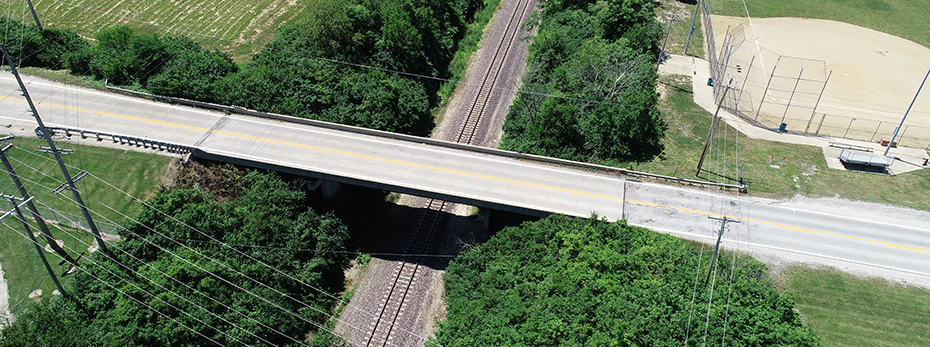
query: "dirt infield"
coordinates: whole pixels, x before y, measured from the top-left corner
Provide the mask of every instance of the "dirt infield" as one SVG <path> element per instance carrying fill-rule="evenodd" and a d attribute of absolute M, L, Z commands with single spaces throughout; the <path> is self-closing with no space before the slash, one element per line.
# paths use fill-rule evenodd
<path fill-rule="evenodd" d="M 713 21 L 715 38 L 719 49 L 728 30 L 741 32 L 745 39 L 729 60 L 727 72 L 733 79 L 733 85 L 743 91 L 741 113 L 755 116 L 768 127 L 777 127 L 784 119 L 789 131 L 803 132 L 873 141 L 889 137 L 910 103 L 930 66 L 930 49 L 914 42 L 869 29 L 840 22 L 797 18 L 772 18 L 756 19 L 716 16 Z M 926 147 L 930 138 L 930 87 L 925 87 L 905 123 L 909 127 L 904 133 L 913 143 L 905 145 Z M 822 81 L 832 72 L 824 89 Z M 817 100 L 822 89 L 823 95 L 818 104 Z M 735 40 L 730 45 L 741 44 Z"/>

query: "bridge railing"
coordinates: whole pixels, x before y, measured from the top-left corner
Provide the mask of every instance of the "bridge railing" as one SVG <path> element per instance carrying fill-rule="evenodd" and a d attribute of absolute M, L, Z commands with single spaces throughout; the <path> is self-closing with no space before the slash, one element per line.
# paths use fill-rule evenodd
<path fill-rule="evenodd" d="M 101 132 L 92 130 L 64 127 L 48 127 L 53 135 L 57 134 L 69 137 L 78 135 L 85 139 L 93 137 L 98 141 L 109 140 L 115 143 L 145 148 L 172 153 L 183 154 L 192 153 L 192 148 L 188 146 L 167 142 L 112 133 Z"/>
<path fill-rule="evenodd" d="M 115 87 L 107 86 L 107 89 L 138 96 L 180 104 L 211 109 L 292 123 L 308 125 L 316 127 L 404 141 L 503 157 L 519 159 L 561 166 L 577 168 L 644 179 L 671 182 L 685 185 L 724 190 L 735 190 L 743 193 L 747 192 L 747 184 L 729 184 L 681 178 L 600 165 L 514 152 L 466 144 L 452 142 L 358 127 L 284 115 L 251 110 L 236 106 L 221 105 L 180 98 L 157 95 Z"/>

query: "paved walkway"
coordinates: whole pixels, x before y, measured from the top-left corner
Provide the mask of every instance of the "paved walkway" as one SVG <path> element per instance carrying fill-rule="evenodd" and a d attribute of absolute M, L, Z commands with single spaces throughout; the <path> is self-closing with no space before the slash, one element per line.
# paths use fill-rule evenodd
<path fill-rule="evenodd" d="M 754 126 L 722 108 L 718 114 L 726 123 L 750 138 L 779 142 L 808 145 L 822 147 L 829 168 L 846 170 L 838 158 L 843 146 L 852 146 L 872 149 L 874 153 L 884 153 L 885 148 L 876 143 L 840 138 L 836 138 L 787 132 L 782 133 Z M 674 74 L 689 75 L 693 77 L 692 81 L 694 102 L 712 114 L 717 108 L 714 101 L 713 88 L 707 85 L 707 81 L 710 77 L 710 71 L 709 62 L 703 59 L 679 55 L 672 55 L 658 68 L 661 74 Z M 922 149 L 901 147 L 892 149 L 889 154 L 897 157 L 888 171 L 892 174 L 897 174 L 930 167 L 921 165 L 928 156 L 927 152 Z"/>

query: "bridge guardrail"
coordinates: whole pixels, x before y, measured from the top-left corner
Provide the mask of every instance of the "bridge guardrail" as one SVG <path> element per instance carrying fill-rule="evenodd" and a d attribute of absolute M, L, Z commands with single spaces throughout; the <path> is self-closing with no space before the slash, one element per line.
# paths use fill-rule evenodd
<path fill-rule="evenodd" d="M 101 132 L 92 130 L 63 127 L 47 127 L 53 134 L 58 133 L 70 137 L 76 134 L 85 139 L 90 137 L 94 137 L 99 141 L 109 138 L 112 142 L 163 151 L 166 151 L 170 153 L 185 154 L 192 152 L 192 148 L 188 146 L 161 141 L 150 140 L 150 139 L 110 133 Z"/>
<path fill-rule="evenodd" d="M 431 145 L 460 150 L 563 166 L 579 168 L 646 179 L 660 180 L 688 185 L 729 190 L 736 190 L 743 193 L 747 192 L 747 184 L 730 184 L 688 179 L 636 171 L 627 169 L 547 157 L 478 146 L 444 141 L 410 135 L 389 132 L 315 120 L 284 115 L 251 110 L 236 106 L 229 106 L 173 97 L 156 95 L 106 85 L 107 89 L 134 95 L 163 100 L 180 104 L 211 109 L 292 123 L 296 123 L 318 127 L 404 141 Z"/>

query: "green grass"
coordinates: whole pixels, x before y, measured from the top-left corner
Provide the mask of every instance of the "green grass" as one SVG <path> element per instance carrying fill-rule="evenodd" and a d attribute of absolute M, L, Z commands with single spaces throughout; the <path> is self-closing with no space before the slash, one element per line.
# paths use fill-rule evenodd
<path fill-rule="evenodd" d="M 743 0 L 711 0 L 709 3 L 712 14 L 745 17 L 747 7 L 750 17 L 795 17 L 825 19 L 843 22 L 861 26 L 904 38 L 930 48 L 930 23 L 927 19 L 927 15 L 930 11 L 930 2 L 923 0 L 782 0 L 778 1 L 764 0 L 745 0 L 745 9 Z"/>
<path fill-rule="evenodd" d="M 449 65 L 448 69 L 450 77 L 449 81 L 444 82 L 440 89 L 441 102 L 444 104 L 453 93 L 459 81 L 463 79 L 465 73 L 473 53 L 477 50 L 485 29 L 487 25 L 493 17 L 500 4 L 500 0 L 485 0 L 484 8 L 475 15 L 475 21 L 467 25 L 465 36 L 459 43 L 458 49 Z"/>
<path fill-rule="evenodd" d="M 930 170 L 921 170 L 892 176 L 828 169 L 821 148 L 751 139 L 739 133 L 731 127 L 722 122 L 717 132 L 718 138 L 705 160 L 704 169 L 714 173 L 734 178 L 741 176 L 749 185 L 749 195 L 772 198 L 788 198 L 799 194 L 810 197 L 839 197 L 848 199 L 882 203 L 930 211 Z M 690 76 L 674 75 L 661 77 L 660 82 L 665 91 L 659 108 L 663 110 L 664 119 L 668 127 L 664 141 L 665 151 L 651 162 L 633 164 L 636 170 L 693 179 L 709 127 L 711 115 L 693 102 Z M 721 182 L 720 178 L 703 173 L 701 178 Z M 772 155 L 776 159 L 770 163 L 779 167 L 772 167 L 769 162 Z"/>
<path fill-rule="evenodd" d="M 70 74 L 69 70 L 51 70 L 43 68 L 29 67 L 22 67 L 18 69 L 22 74 L 39 77 L 51 81 L 93 89 L 100 90 L 106 90 L 105 81 L 96 80 L 93 76 L 78 76 Z"/>
<path fill-rule="evenodd" d="M 171 158 L 164 156 L 134 152 L 121 149 L 71 145 L 63 141 L 56 141 L 57 146 L 74 149 L 73 153 L 63 157 L 66 163 L 88 171 L 102 180 L 87 176 L 77 183 L 83 199 L 90 210 L 100 213 L 100 215 L 92 214 L 101 232 L 111 233 L 114 228 L 106 220 L 122 224 L 124 220 L 120 213 L 133 216 L 141 204 L 106 186 L 105 181 L 141 199 L 146 199 L 154 195 L 161 185 Z M 17 138 L 11 141 L 16 147 L 8 151 L 14 168 L 47 221 L 54 236 L 63 241 L 66 247 L 74 249 L 73 256 L 85 251 L 93 239 L 88 233 L 76 230 L 70 226 L 67 218 L 43 211 L 45 208 L 70 213 L 80 220 L 80 210 L 70 200 L 70 191 L 56 196 L 51 190 L 60 184 L 62 175 L 50 155 L 35 153 L 34 148 L 46 145 L 44 141 L 33 138 Z M 50 279 L 40 282 L 46 271 L 32 245 L 22 233 L 22 226 L 16 219 L 8 218 L 3 220 L 9 227 L 0 224 L 0 260 L 9 289 L 11 306 L 23 299 L 36 286 L 44 291 L 42 298 L 49 298 L 49 289 L 56 289 Z M 5 194 L 17 194 L 8 177 L 4 172 L 0 181 Z M 61 260 L 55 254 L 46 253 L 52 266 Z M 70 169 L 72 176 L 76 176 L 80 169 Z M 55 271 L 60 274 L 65 269 L 60 267 Z M 8 203 L 4 203 L 2 209 L 10 208 Z M 22 306 L 13 313 L 17 313 L 27 306 Z M 39 231 L 33 223 L 33 232 Z M 63 282 L 69 277 L 62 277 Z"/>
<path fill-rule="evenodd" d="M 805 320 L 821 338 L 823 346 L 926 346 L 930 344 L 930 290 L 891 282 L 883 279 L 857 277 L 830 269 L 814 269 L 802 266 L 792 266 L 782 270 L 776 275 L 781 283 L 781 289 L 793 293 L 797 308 Z"/>
<path fill-rule="evenodd" d="M 687 3 L 674 0 L 660 0 L 656 9 L 657 17 L 661 24 L 663 30 L 662 35 L 663 40 L 660 44 L 664 42 L 665 34 L 668 33 L 668 41 L 666 45 L 666 52 L 670 54 L 685 55 L 685 47 L 688 46 L 687 55 L 690 55 L 703 58 L 705 53 L 704 50 L 703 39 L 702 20 L 699 12 L 697 20 L 693 21 L 695 28 L 694 32 L 689 43 L 688 39 L 696 4 Z M 672 23 L 671 29 L 669 31 L 668 20 L 674 13 L 676 21 Z"/>
<path fill-rule="evenodd" d="M 187 36 L 210 49 L 218 49 L 231 53 L 236 61 L 246 60 L 274 38 L 280 25 L 297 17 L 313 0 L 280 1 L 264 0 L 238 0 L 182 1 L 176 2 L 149 0 L 133 1 L 109 0 L 56 2 L 52 0 L 32 0 L 43 25 L 73 29 L 83 36 L 93 38 L 95 33 L 103 28 L 124 23 L 143 32 L 177 36 Z M 23 19 L 23 1 L 5 0 L 0 6 L 14 18 Z M 32 22 L 31 17 L 26 10 L 25 20 Z M 238 45 L 232 41 L 246 42 L 251 45 Z M 82 8 L 68 4 L 79 4 Z M 126 18 L 138 19 L 142 21 L 130 20 Z"/>

